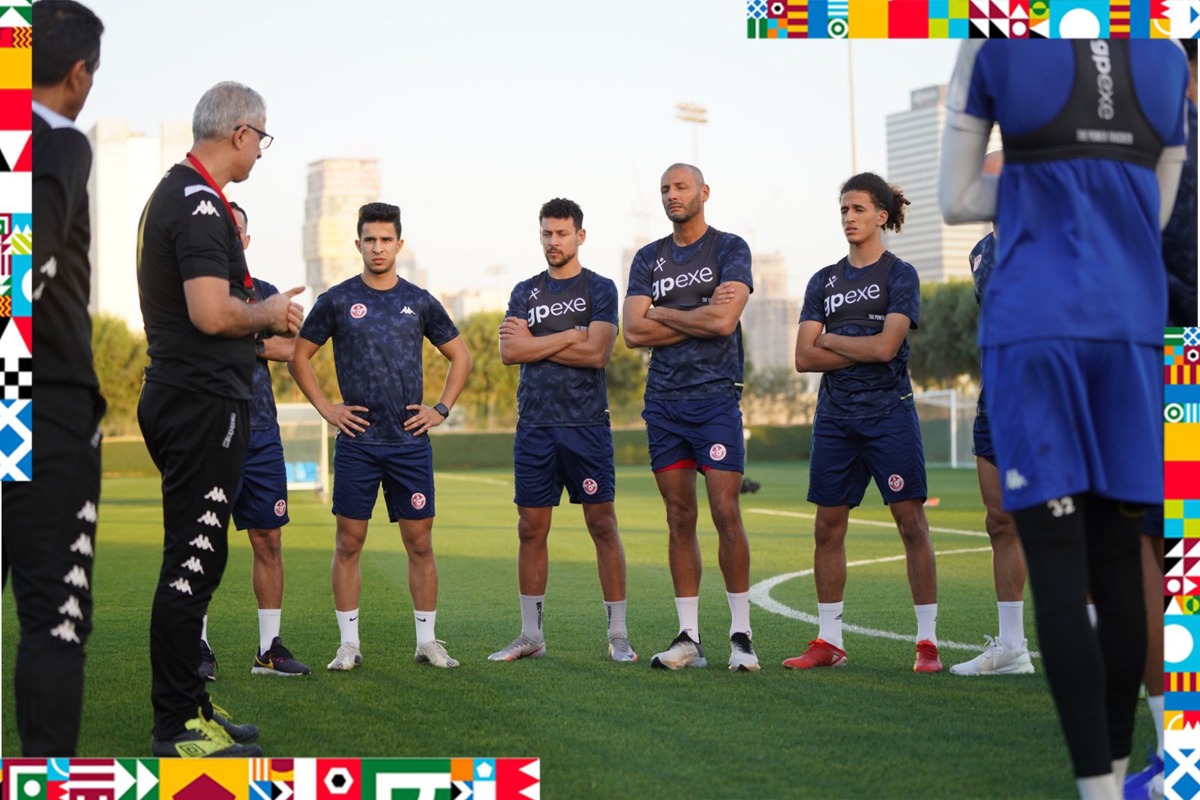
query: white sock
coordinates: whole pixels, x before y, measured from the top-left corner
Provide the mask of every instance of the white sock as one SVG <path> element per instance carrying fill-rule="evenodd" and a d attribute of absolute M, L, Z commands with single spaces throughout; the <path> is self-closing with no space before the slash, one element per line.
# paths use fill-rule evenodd
<path fill-rule="evenodd" d="M 1023 622 L 1023 601 L 1000 601 L 997 603 L 999 620 L 999 639 L 1008 649 L 1019 649 L 1024 646 L 1025 640 Z"/>
<path fill-rule="evenodd" d="M 918 626 L 917 641 L 928 640 L 936 646 L 938 643 L 936 635 L 937 603 L 914 605 Z"/>
<path fill-rule="evenodd" d="M 679 633 L 687 633 L 695 643 L 700 643 L 700 637 L 698 629 L 698 596 L 693 597 L 675 597 L 679 622 Z"/>
<path fill-rule="evenodd" d="M 1077 779 L 1076 781 L 1081 800 L 1120 800 L 1124 791 L 1118 791 L 1116 782 L 1114 781 L 1112 773 L 1103 775 Z"/>
<path fill-rule="evenodd" d="M 358 628 L 359 608 L 348 611 L 335 611 L 339 628 L 340 638 L 341 642 L 348 642 L 357 646 L 360 642 Z"/>
<path fill-rule="evenodd" d="M 1114 782 L 1117 787 L 1121 787 L 1123 792 L 1124 783 L 1128 766 L 1129 756 L 1119 759 L 1112 760 Z"/>
<path fill-rule="evenodd" d="M 611 638 L 617 636 L 628 638 L 628 634 L 626 624 L 626 600 L 612 602 L 606 601 L 604 603 L 608 624 L 608 637 Z"/>
<path fill-rule="evenodd" d="M 201 640 L 208 644 L 207 629 L 207 621 L 209 615 L 205 614 L 202 619 L 202 623 Z"/>
<path fill-rule="evenodd" d="M 1164 754 L 1164 695 L 1153 696 L 1148 694 L 1146 700 L 1151 712 L 1157 738 L 1157 754 L 1161 759 Z"/>
<path fill-rule="evenodd" d="M 539 643 L 544 640 L 543 625 L 543 615 L 545 595 L 538 595 L 534 596 L 521 594 L 520 599 L 522 622 L 522 637 Z"/>
<path fill-rule="evenodd" d="M 730 636 L 739 632 L 745 633 L 752 638 L 752 631 L 750 625 L 750 614 L 749 591 L 738 593 L 726 592 L 731 612 Z"/>
<path fill-rule="evenodd" d="M 844 605 L 844 601 L 833 603 L 818 603 L 819 621 L 819 627 L 818 638 L 839 649 L 843 649 L 842 624 Z"/>
<path fill-rule="evenodd" d="M 414 616 L 416 631 L 416 639 L 418 646 L 428 644 L 436 639 L 435 628 L 436 614 L 436 610 L 424 611 L 414 610 Z"/>
<path fill-rule="evenodd" d="M 270 648 L 274 638 L 280 636 L 281 616 L 281 609 L 258 609 L 258 619 L 260 642 L 259 654 L 266 653 Z"/>
<path fill-rule="evenodd" d="M 1094 603 L 1087 603 L 1087 614 L 1092 628 L 1094 629 L 1097 627 L 1098 619 L 1096 607 Z"/>

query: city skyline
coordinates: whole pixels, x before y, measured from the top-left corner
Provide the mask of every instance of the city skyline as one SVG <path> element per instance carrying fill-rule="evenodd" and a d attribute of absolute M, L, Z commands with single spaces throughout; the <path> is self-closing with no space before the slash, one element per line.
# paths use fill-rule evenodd
<path fill-rule="evenodd" d="M 744 40 L 743 6 L 715 0 L 690 4 L 688 15 L 654 4 L 613 2 L 600 9 L 517 4 L 466 3 L 461 10 L 473 23 L 445 36 L 436 10 L 406 2 L 371 12 L 378 47 L 352 36 L 312 39 L 310 30 L 323 7 L 299 2 L 282 15 L 274 5 L 248 3 L 169 4 L 149 16 L 115 0 L 90 3 L 106 24 L 100 71 L 79 125 L 86 131 L 99 119 L 126 119 L 131 129 L 152 131 L 164 120 L 188 119 L 199 95 L 218 80 L 237 79 L 261 91 L 268 104 L 266 129 L 278 138 L 246 183 L 228 186 L 229 197 L 246 206 L 255 222 L 251 270 L 282 287 L 307 283 L 302 248 L 307 166 L 325 158 L 379 159 L 382 171 L 382 199 L 402 207 L 405 239 L 437 292 L 510 286 L 545 266 L 537 239 L 537 209 L 551 196 L 569 196 L 583 206 L 588 239 L 580 253 L 584 265 L 623 284 L 626 248 L 670 232 L 656 192 L 659 175 L 671 162 L 692 160 L 694 126 L 675 118 L 675 104 L 687 101 L 707 108 L 708 123 L 698 131 L 699 162 L 713 191 L 706 218 L 716 227 L 741 234 L 757 252 L 784 255 L 793 291 L 801 290 L 809 274 L 846 253 L 837 215 L 837 188 L 851 173 L 847 42 L 760 42 Z M 885 116 L 908 108 L 910 91 L 949 80 L 958 42 L 854 42 L 859 169 L 886 173 Z M 161 34 L 175 26 L 192 31 L 202 57 L 184 67 L 171 37 Z M 295 57 L 297 43 L 312 41 L 320 57 Z M 228 20 L 236 20 L 241 34 L 230 37 Z M 353 255 L 353 229 L 344 244 Z"/>

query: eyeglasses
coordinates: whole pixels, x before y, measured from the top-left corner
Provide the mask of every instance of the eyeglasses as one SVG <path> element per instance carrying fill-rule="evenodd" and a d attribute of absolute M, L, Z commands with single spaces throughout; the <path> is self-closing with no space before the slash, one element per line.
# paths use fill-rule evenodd
<path fill-rule="evenodd" d="M 241 124 L 235 127 L 235 131 L 241 128 L 247 128 L 258 134 L 260 138 L 259 145 L 260 150 L 267 150 L 273 142 L 274 137 L 262 130 L 248 124 Z"/>

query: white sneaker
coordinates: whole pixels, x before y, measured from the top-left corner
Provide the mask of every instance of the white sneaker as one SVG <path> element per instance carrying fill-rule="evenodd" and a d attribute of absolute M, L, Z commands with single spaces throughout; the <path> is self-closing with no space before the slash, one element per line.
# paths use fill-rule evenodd
<path fill-rule="evenodd" d="M 414 659 L 416 663 L 421 664 L 427 663 L 440 668 L 455 668 L 460 665 L 458 661 L 448 655 L 443 642 L 435 640 L 417 647 Z"/>
<path fill-rule="evenodd" d="M 536 659 L 544 657 L 546 653 L 546 646 L 544 641 L 535 641 L 522 634 L 506 647 L 488 656 L 489 661 L 498 662 L 502 661 L 506 662 L 526 658 Z"/>
<path fill-rule="evenodd" d="M 985 675 L 1030 674 L 1035 672 L 1028 651 L 1026 640 L 1022 640 L 1020 648 L 1009 648 L 999 639 L 985 636 L 987 646 L 981 654 L 972 660 L 951 666 L 950 673 L 956 675 Z"/>
<path fill-rule="evenodd" d="M 362 664 L 362 658 L 359 645 L 348 642 L 343 642 L 339 647 L 333 661 L 328 664 L 327 669 L 331 671 L 349 671 Z"/>
<path fill-rule="evenodd" d="M 728 666 L 729 670 L 755 672 L 760 670 L 760 664 L 757 656 L 754 651 L 749 635 L 743 632 L 738 632 L 731 635 L 731 653 Z"/>
<path fill-rule="evenodd" d="M 655 668 L 677 670 L 687 667 L 702 668 L 707 666 L 707 662 L 700 644 L 690 639 L 686 632 L 681 632 L 672 642 L 667 651 L 653 655 L 651 666 Z"/>
<path fill-rule="evenodd" d="M 627 636 L 609 636 L 609 656 L 612 661 L 616 662 L 627 663 L 635 662 L 639 659 L 637 653 L 633 650 Z"/>

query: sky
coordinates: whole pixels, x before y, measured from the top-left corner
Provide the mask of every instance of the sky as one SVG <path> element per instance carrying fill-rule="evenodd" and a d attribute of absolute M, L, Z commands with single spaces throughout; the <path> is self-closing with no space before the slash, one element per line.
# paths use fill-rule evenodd
<path fill-rule="evenodd" d="M 435 291 L 510 286 L 546 267 L 538 242 L 537 211 L 544 201 L 561 195 L 581 203 L 588 237 L 580 254 L 583 265 L 615 279 L 627 270 L 622 249 L 670 232 L 657 192 L 661 173 L 672 162 L 697 160 L 711 189 L 707 221 L 746 238 L 756 253 L 782 252 L 789 267 L 792 294 L 801 295 L 809 274 L 846 254 L 838 220 L 837 189 L 851 173 L 849 64 L 852 47 L 858 168 L 886 174 L 885 115 L 908 109 L 911 90 L 949 80 L 958 42 L 746 40 L 744 0 L 609 0 L 604 3 L 488 2 L 280 3 L 252 0 L 135 4 L 125 0 L 90 0 L 106 27 L 95 87 L 77 124 L 86 131 L 99 119 L 124 118 L 135 129 L 155 136 L 163 120 L 189 120 L 199 95 L 219 80 L 238 80 L 258 90 L 268 102 L 266 130 L 277 137 L 246 182 L 226 188 L 229 197 L 249 209 L 255 245 L 250 257 L 253 272 L 283 287 L 304 283 L 302 235 L 307 164 L 326 157 L 367 157 L 381 160 L 383 200 L 402 207 L 405 240 Z M 694 154 L 693 126 L 674 118 L 679 102 L 697 103 L 709 111 Z"/>

